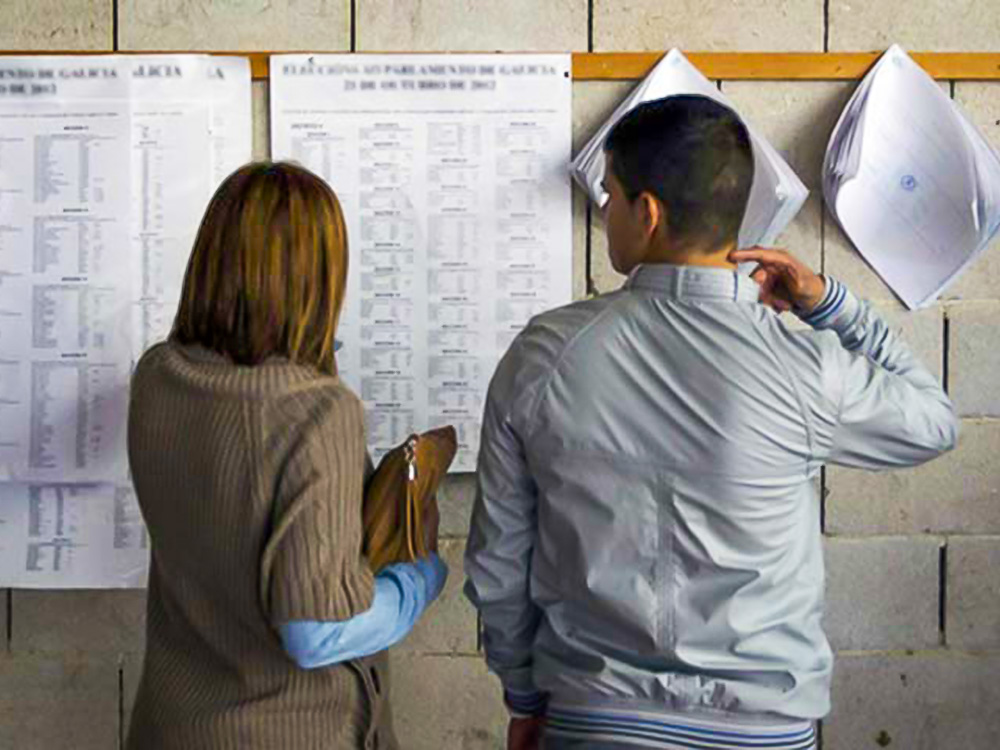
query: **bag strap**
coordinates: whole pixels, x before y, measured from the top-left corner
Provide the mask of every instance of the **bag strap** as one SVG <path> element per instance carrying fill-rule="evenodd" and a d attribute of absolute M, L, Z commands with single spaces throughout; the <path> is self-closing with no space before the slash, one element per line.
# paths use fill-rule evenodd
<path fill-rule="evenodd" d="M 418 472 L 416 448 L 420 437 L 415 434 L 409 437 L 404 447 L 404 456 L 407 463 L 406 491 L 405 496 L 405 523 L 407 547 L 412 560 L 418 560 L 416 534 L 416 507 L 417 481 Z"/>

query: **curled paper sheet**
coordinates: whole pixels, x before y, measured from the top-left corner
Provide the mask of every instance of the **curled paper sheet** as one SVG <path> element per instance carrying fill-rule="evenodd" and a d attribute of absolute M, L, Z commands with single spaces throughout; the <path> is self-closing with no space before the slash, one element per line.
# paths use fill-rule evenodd
<path fill-rule="evenodd" d="M 956 103 L 896 44 L 883 55 L 861 83 L 844 110 L 830 138 L 823 166 L 823 188 L 826 204 L 857 249 L 890 288 L 912 310 L 932 303 L 990 243 L 1000 228 L 1000 158 Z"/>
<path fill-rule="evenodd" d="M 706 96 L 735 109 L 722 93 L 690 63 L 678 49 L 672 49 L 620 105 L 576 156 L 571 166 L 573 176 L 598 206 L 603 206 L 607 197 L 601 186 L 605 171 L 604 142 L 612 127 L 629 111 L 645 102 L 674 95 L 695 94 Z M 797 214 L 808 195 L 808 190 L 787 163 L 769 143 L 761 137 L 744 121 L 750 133 L 754 152 L 755 174 L 746 213 L 739 237 L 739 246 L 771 245 Z"/>

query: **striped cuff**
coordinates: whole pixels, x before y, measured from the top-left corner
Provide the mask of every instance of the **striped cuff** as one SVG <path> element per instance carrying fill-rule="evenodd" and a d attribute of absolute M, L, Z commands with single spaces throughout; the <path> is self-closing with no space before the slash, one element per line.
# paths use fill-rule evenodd
<path fill-rule="evenodd" d="M 504 693 L 504 702 L 512 718 L 530 718 L 545 715 L 548 699 L 546 694 L 537 691 L 525 692 L 506 689 Z"/>
<path fill-rule="evenodd" d="M 849 293 L 845 285 L 828 275 L 825 279 L 825 293 L 820 303 L 807 314 L 799 316 L 802 321 L 814 328 L 827 328 L 843 309 L 848 299 Z"/>
<path fill-rule="evenodd" d="M 603 747 L 612 743 L 661 750 L 676 750 L 681 747 L 695 750 L 747 750 L 751 748 L 774 750 L 816 750 L 816 734 L 813 725 L 806 721 L 780 726 L 751 726 L 740 724 L 738 716 L 731 716 L 726 719 L 714 720 L 687 718 L 680 714 L 617 710 L 576 710 L 556 705 L 547 713 L 545 733 L 547 738 L 574 740 L 589 747 L 591 742 Z"/>

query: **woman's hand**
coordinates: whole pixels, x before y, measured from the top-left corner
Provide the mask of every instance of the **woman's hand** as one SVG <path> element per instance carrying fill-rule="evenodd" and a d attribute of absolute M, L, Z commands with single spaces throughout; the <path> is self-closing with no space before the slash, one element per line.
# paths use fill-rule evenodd
<path fill-rule="evenodd" d="M 544 723 L 544 717 L 528 717 L 526 718 L 513 718 L 509 721 L 507 740 L 507 750 L 540 750 L 542 734 Z"/>
<path fill-rule="evenodd" d="M 794 308 L 805 313 L 810 312 L 822 301 L 826 288 L 823 278 L 785 250 L 773 248 L 754 247 L 732 251 L 727 258 L 733 263 L 756 262 L 758 266 L 751 275 L 752 279 L 760 285 L 761 289 L 760 301 L 778 312 L 784 312 Z"/>

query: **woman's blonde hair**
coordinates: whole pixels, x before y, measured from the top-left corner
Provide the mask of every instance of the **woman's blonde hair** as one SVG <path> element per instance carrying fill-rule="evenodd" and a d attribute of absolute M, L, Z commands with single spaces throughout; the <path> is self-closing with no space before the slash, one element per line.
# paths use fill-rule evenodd
<path fill-rule="evenodd" d="M 212 197 L 198 231 L 187 269 L 172 338 L 183 344 L 199 344 L 229 357 L 236 364 L 255 365 L 276 354 L 330 373 L 335 371 L 334 336 L 344 297 L 348 266 L 347 233 L 339 201 L 326 182 L 302 167 L 288 163 L 259 162 L 244 166 L 227 178 Z"/>

